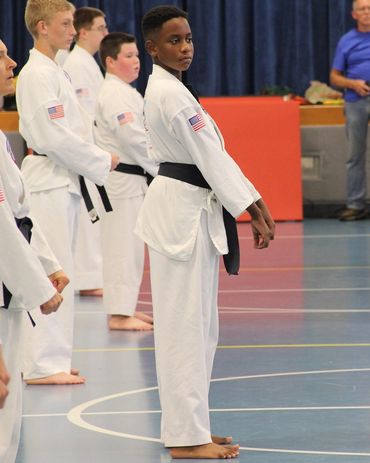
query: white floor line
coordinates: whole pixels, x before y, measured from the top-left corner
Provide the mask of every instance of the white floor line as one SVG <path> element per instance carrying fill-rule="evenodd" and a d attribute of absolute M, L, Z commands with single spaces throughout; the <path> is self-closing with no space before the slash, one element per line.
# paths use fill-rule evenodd
<path fill-rule="evenodd" d="M 325 234 L 321 235 L 317 234 L 311 235 L 301 234 L 303 235 L 276 235 L 274 241 L 277 241 L 281 239 L 331 239 L 336 238 L 334 239 L 346 238 L 344 239 L 353 238 L 370 238 L 370 234 L 364 233 L 362 234 Z M 239 240 L 253 240 L 252 236 L 239 236 Z"/>
<path fill-rule="evenodd" d="M 268 289 L 264 288 L 260 289 L 228 289 L 220 290 L 219 293 L 223 294 L 246 293 L 292 293 L 303 292 L 301 293 L 308 292 L 337 292 L 360 291 L 370 291 L 370 287 L 353 287 L 351 288 L 348 287 L 344 288 L 284 288 Z"/>
<path fill-rule="evenodd" d="M 90 407 L 106 401 L 122 397 L 156 390 L 157 387 L 133 390 L 98 398 L 81 404 L 71 409 L 68 414 L 68 420 L 72 423 L 87 430 L 93 431 L 112 436 L 122 437 L 130 439 L 151 442 L 160 442 L 159 439 L 155 438 L 126 433 L 118 432 L 90 424 L 81 417 L 87 415 L 86 410 Z M 271 377 L 281 377 L 325 374 L 342 373 L 369 372 L 370 368 L 364 368 L 360 369 L 347 369 L 325 370 L 304 371 L 275 373 L 241 376 L 235 377 L 215 378 L 211 382 L 233 381 L 247 379 L 261 379 Z M 240 450 L 259 452 L 294 454 L 349 456 L 370 456 L 370 453 L 364 452 L 352 452 L 301 450 L 265 448 L 240 447 Z M 241 410 L 239 409 L 231 409 L 234 410 Z"/>
<path fill-rule="evenodd" d="M 370 453 L 365 453 L 343 452 L 335 452 L 323 451 L 301 450 L 277 449 L 258 448 L 248 447 L 240 447 L 239 450 L 242 450 L 256 452 L 281 453 L 288 454 L 297 454 L 320 455 L 343 456 L 352 456 L 361 457 L 359 456 L 369 457 Z"/>
<path fill-rule="evenodd" d="M 278 314 L 295 313 L 299 314 L 306 313 L 318 314 L 323 313 L 333 314 L 340 313 L 370 313 L 370 308 L 361 308 L 357 309 L 351 308 L 346 309 L 326 308 L 293 308 L 265 307 L 241 307 L 223 306 L 219 305 L 219 313 L 224 314 L 247 314 L 251 313 L 253 314 L 257 313 L 264 314 Z M 82 310 L 74 312 L 77 315 L 105 315 L 104 310 L 96 311 Z M 140 305 L 147 305 L 151 307 L 152 303 L 140 301 Z M 142 311 L 143 313 L 152 314 L 152 310 L 145 310 L 147 311 Z"/>
<path fill-rule="evenodd" d="M 280 412 L 291 411 L 295 412 L 308 411 L 336 411 L 359 410 L 370 410 L 370 405 L 364 405 L 360 406 L 311 406 L 303 407 L 305 406 L 297 407 L 252 407 L 244 408 L 212 409 L 208 410 L 213 413 L 227 413 L 250 412 Z M 133 410 L 131 411 L 112 411 L 90 412 L 85 412 L 81 413 L 81 416 L 102 416 L 109 415 L 107 416 L 120 415 L 133 415 L 160 414 L 162 410 Z M 60 417 L 65 417 L 69 413 L 46 413 L 44 414 L 24 414 L 22 418 L 37 418 Z"/>

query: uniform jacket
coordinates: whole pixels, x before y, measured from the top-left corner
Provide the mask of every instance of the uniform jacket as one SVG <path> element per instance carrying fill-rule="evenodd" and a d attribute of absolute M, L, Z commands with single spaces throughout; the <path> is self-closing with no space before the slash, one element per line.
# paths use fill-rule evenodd
<path fill-rule="evenodd" d="M 222 216 L 222 204 L 235 218 L 243 213 L 248 206 L 260 198 L 259 194 L 226 151 L 222 137 L 216 125 L 181 81 L 159 66 L 155 65 L 149 80 L 144 99 L 144 113 L 149 145 L 149 155 L 156 163 L 169 162 L 195 164 L 211 187 L 212 191 L 162 176 L 157 176 L 152 183 L 145 198 L 135 230 L 145 242 L 159 252 L 177 260 L 188 260 L 192 253 L 200 222 L 200 217 L 203 210 L 207 212 L 209 234 L 219 254 L 224 254 L 228 252 L 226 237 Z"/>
<path fill-rule="evenodd" d="M 78 179 L 79 174 L 100 185 L 106 180 L 111 166 L 111 155 L 93 144 L 91 117 L 79 104 L 69 78 L 59 65 L 36 49 L 31 49 L 29 60 L 20 72 L 17 83 L 17 105 L 20 117 L 19 129 L 28 146 L 39 153 L 46 154 L 48 157 L 34 156 L 27 156 L 21 166 L 28 186 L 31 192 L 41 191 L 68 186 L 72 193 L 80 194 Z"/>
<path fill-rule="evenodd" d="M 158 169 L 153 160 L 148 158 L 143 118 L 143 99 L 139 92 L 129 84 L 112 74 L 107 73 L 103 84 L 99 93 L 95 116 L 96 124 L 94 130 L 96 142 L 100 147 L 108 151 L 118 153 L 120 157 L 120 162 L 128 164 L 139 165 L 152 176 L 156 175 Z M 127 198 L 145 194 L 147 188 L 146 177 L 117 172 L 111 172 L 106 187 L 110 197 Z"/>
<path fill-rule="evenodd" d="M 94 118 L 97 95 L 104 80 L 103 75 L 95 59 L 90 53 L 80 46 L 76 45 L 67 57 L 63 67 L 70 77 L 78 99 L 83 108 Z"/>
<path fill-rule="evenodd" d="M 29 214 L 27 196 L 21 174 L 14 160 L 9 143 L 4 134 L 0 130 L 0 307 L 3 303 L 2 281 L 13 295 L 9 308 L 23 308 L 32 309 L 49 300 L 55 293 L 55 289 L 47 277 L 61 268 L 47 244 L 36 223 L 32 218 L 34 225 L 32 232 L 31 247 L 17 228 L 15 218 L 22 218 Z"/>

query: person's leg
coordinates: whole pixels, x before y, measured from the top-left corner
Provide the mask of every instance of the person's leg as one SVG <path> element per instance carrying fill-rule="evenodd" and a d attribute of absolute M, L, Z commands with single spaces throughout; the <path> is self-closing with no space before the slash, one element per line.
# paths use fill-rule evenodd
<path fill-rule="evenodd" d="M 76 246 L 74 252 L 75 276 L 75 289 L 80 291 L 80 295 L 93 296 L 102 296 L 102 255 L 100 231 L 101 225 L 100 220 L 95 223 L 92 223 L 88 214 L 84 201 L 81 201 L 79 217 L 79 222 L 77 234 Z M 86 185 L 88 189 L 94 205 L 97 210 L 100 218 L 106 213 L 101 211 L 99 205 L 101 200 L 95 185 L 86 179 Z"/>
<path fill-rule="evenodd" d="M 5 463 L 14 463 L 16 458 L 19 444 L 21 425 L 22 403 L 22 387 L 20 358 L 21 348 L 21 332 L 22 318 L 26 316 L 25 312 L 17 312 L 13 310 L 8 310 L 0 309 L 0 336 L 4 343 L 4 357 L 8 371 L 10 375 L 10 381 L 8 385 L 9 394 L 6 400 L 4 408 L 0 412 L 0 462 Z"/>
<path fill-rule="evenodd" d="M 346 123 L 346 130 L 348 141 L 348 159 L 346 164 L 347 172 L 347 214 L 345 211 L 340 218 L 344 219 L 348 216 L 349 219 L 354 218 L 360 218 L 361 212 L 365 215 L 367 189 L 366 178 L 366 147 L 368 124 L 369 115 L 368 112 L 368 99 L 363 99 L 357 102 L 346 103 L 345 109 Z"/>
<path fill-rule="evenodd" d="M 151 271 L 151 277 L 155 331 L 154 329 L 157 374 L 162 411 L 161 438 L 165 446 L 171 448 L 172 458 L 221 458 L 237 456 L 237 446 L 226 448 L 212 442 L 209 418 L 208 397 L 210 376 L 218 337 L 217 308 L 218 260 L 215 249 L 209 237 L 205 214 L 202 215 L 201 224 L 192 258 L 186 262 L 173 260 L 149 248 Z"/>
<path fill-rule="evenodd" d="M 30 311 L 37 325 L 31 329 L 27 321 L 23 322 L 24 341 L 23 376 L 28 384 L 76 384 L 84 382 L 84 378 L 71 373 L 71 362 L 72 354 L 74 306 L 73 249 L 80 198 L 69 193 L 67 188 L 61 188 L 46 192 L 32 193 L 30 199 L 32 216 L 36 219 L 49 245 L 63 269 L 70 279 L 70 283 L 63 291 L 63 303 L 58 311 L 47 316 L 43 316 L 39 308 Z"/>
<path fill-rule="evenodd" d="M 143 200 L 142 196 L 126 199 L 119 199 L 111 198 L 113 211 L 103 216 L 101 229 L 103 258 L 103 299 L 104 309 L 109 319 L 108 324 L 110 329 L 117 330 L 152 330 L 151 318 L 147 316 L 147 321 L 139 318 L 139 313 L 135 312 L 137 304 L 144 266 L 144 243 L 133 231 L 137 219 L 137 215 Z"/>

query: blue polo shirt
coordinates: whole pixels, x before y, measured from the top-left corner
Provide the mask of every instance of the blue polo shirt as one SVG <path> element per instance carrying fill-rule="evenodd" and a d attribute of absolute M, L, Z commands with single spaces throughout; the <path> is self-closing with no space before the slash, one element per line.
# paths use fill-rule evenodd
<path fill-rule="evenodd" d="M 333 62 L 332 68 L 341 72 L 343 72 L 346 77 L 352 79 L 361 79 L 366 81 L 370 81 L 370 32 L 360 32 L 356 29 L 349 30 L 349 32 L 342 36 L 337 46 Z M 352 90 L 346 88 L 345 93 L 345 100 L 350 102 L 359 101 L 362 97 Z"/>

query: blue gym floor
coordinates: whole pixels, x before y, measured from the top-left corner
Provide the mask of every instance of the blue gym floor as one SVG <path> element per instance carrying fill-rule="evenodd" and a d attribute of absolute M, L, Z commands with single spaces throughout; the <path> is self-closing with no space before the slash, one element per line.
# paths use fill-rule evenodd
<path fill-rule="evenodd" d="M 232 435 L 241 448 L 238 463 L 351 463 L 370 462 L 370 221 L 342 223 L 335 220 L 313 219 L 298 223 L 278 223 L 275 241 L 267 251 L 253 251 L 249 226 L 241 223 L 242 268 L 239 277 L 229 277 L 221 270 L 219 299 L 220 313 L 220 339 L 215 361 L 210 396 L 212 430 L 215 434 Z M 163 463 L 171 461 L 169 455 L 159 441 L 160 409 L 156 382 L 152 333 L 108 332 L 101 299 L 76 297 L 75 349 L 73 366 L 79 368 L 87 378 L 86 384 L 78 386 L 27 386 L 24 390 L 24 412 L 22 438 L 17 463 Z M 140 309 L 151 313 L 149 277 L 147 268 L 140 298 Z"/>

